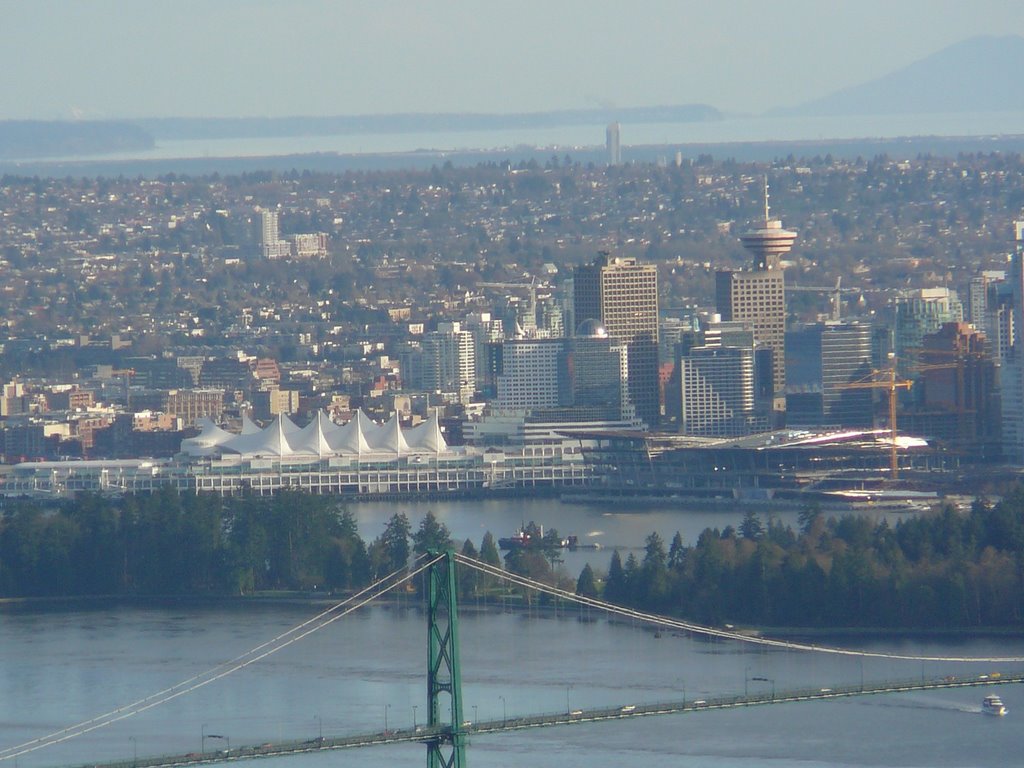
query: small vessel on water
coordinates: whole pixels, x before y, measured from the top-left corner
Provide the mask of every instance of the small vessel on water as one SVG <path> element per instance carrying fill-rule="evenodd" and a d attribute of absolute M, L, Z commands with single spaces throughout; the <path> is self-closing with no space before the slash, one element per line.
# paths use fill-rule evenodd
<path fill-rule="evenodd" d="M 983 699 L 981 713 L 996 716 L 1003 716 L 1007 714 L 1007 710 L 1000 697 L 996 695 L 988 695 Z"/>
<path fill-rule="evenodd" d="M 505 550 L 535 547 L 540 547 L 545 543 L 556 548 L 567 549 L 575 549 L 578 544 L 577 536 L 559 537 L 546 542 L 543 526 L 537 526 L 531 521 L 530 525 L 523 526 L 510 537 L 503 537 L 498 540 L 499 548 Z"/>

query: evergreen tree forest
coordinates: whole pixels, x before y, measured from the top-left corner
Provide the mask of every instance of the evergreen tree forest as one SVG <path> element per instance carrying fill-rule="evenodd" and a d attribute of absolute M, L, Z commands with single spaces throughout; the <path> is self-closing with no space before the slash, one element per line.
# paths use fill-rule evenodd
<path fill-rule="evenodd" d="M 22 502 L 8 506 L 0 519 L 0 598 L 175 595 L 243 595 L 279 591 L 351 592 L 408 567 L 413 557 L 435 549 L 453 547 L 468 556 L 587 596 L 702 623 L 778 627 L 962 628 L 983 627 L 1020 628 L 1024 623 L 1024 489 L 1019 488 L 994 505 L 978 500 L 967 513 L 949 507 L 889 524 L 861 516 L 828 517 L 812 507 L 801 512 L 798 531 L 748 511 L 737 528 L 705 529 L 691 546 L 677 533 L 669 543 L 653 532 L 642 550 L 623 558 L 613 551 L 606 573 L 587 565 L 577 577 L 567 573 L 556 548 L 513 549 L 502 559 L 490 532 L 479 543 L 454 541 L 447 527 L 429 512 L 416 528 L 403 513 L 393 514 L 378 537 L 368 542 L 360 538 L 354 514 L 337 499 L 288 491 L 273 497 L 224 498 L 168 492 L 114 499 L 86 494 L 55 509 Z M 514 594 L 492 577 L 464 568 L 458 576 L 463 597 Z"/>
<path fill-rule="evenodd" d="M 828 518 L 815 509 L 803 510 L 798 533 L 770 518 L 766 524 L 749 511 L 738 528 L 704 529 L 693 547 L 685 547 L 678 533 L 668 547 L 657 533 L 649 535 L 642 559 L 630 554 L 623 564 L 618 551 L 613 553 L 603 593 L 606 600 L 661 614 L 679 616 L 700 623 L 779 627 L 963 628 L 980 627 L 1021 627 L 1024 622 L 1024 490 L 1018 489 L 994 506 L 977 500 L 966 515 L 948 505 L 933 513 L 911 517 L 892 525 L 853 515 Z"/>
<path fill-rule="evenodd" d="M 104 596 L 238 596 L 272 592 L 353 592 L 389 575 L 407 570 L 413 556 L 450 546 L 492 565 L 502 565 L 493 537 L 485 534 L 479 552 L 470 540 L 457 547 L 445 525 L 429 512 L 415 530 L 404 513 L 392 514 L 379 536 L 368 543 L 359 536 L 355 515 L 335 498 L 288 491 L 271 497 L 222 498 L 210 495 L 181 495 L 169 490 L 146 496 L 128 496 L 118 499 L 86 494 L 55 509 L 28 503 L 10 504 L 0 519 L 0 598 Z M 496 585 L 467 569 L 460 577 L 466 597 Z"/>

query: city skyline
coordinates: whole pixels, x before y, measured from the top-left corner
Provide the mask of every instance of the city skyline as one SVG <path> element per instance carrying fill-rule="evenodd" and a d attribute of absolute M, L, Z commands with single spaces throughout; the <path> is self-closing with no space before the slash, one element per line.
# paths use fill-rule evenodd
<path fill-rule="evenodd" d="M 203 3 L 187 2 L 166 6 L 111 0 L 89 4 L 90 13 L 70 14 L 64 5 L 46 0 L 34 4 L 4 2 L 7 27 L 15 33 L 0 55 L 1 119 L 127 118 L 165 116 L 261 116 L 441 112 L 522 112 L 577 108 L 706 103 L 727 111 L 754 112 L 792 105 L 877 78 L 975 35 L 1024 35 L 1024 17 L 1006 0 L 963 4 L 944 3 L 940 14 L 933 2 L 817 4 L 795 0 L 773 3 L 770 17 L 748 0 L 712 7 L 685 7 L 663 0 L 642 0 L 627 14 L 599 14 L 583 2 L 469 5 L 466 1 L 423 7 L 392 2 L 335 4 L 320 0 Z M 779 46 L 775 26 L 785 29 L 786 46 Z"/>

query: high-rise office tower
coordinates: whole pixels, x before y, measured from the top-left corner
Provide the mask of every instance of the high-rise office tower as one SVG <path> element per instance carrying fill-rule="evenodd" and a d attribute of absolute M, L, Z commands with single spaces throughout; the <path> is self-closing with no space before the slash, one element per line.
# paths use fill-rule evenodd
<path fill-rule="evenodd" d="M 768 202 L 768 185 L 765 181 L 764 204 L 764 218 L 760 226 L 742 234 L 740 238 L 743 246 L 754 255 L 752 269 L 740 271 L 723 270 L 716 273 L 716 305 L 723 321 L 746 321 L 753 327 L 755 346 L 770 349 L 772 357 L 772 406 L 775 411 L 785 411 L 785 298 L 784 275 L 780 260 L 793 246 L 797 233 L 783 228 L 781 220 L 771 218 Z"/>
<path fill-rule="evenodd" d="M 786 381 L 786 426 L 809 427 L 852 427 L 863 428 L 873 426 L 872 393 L 870 389 L 846 389 L 842 386 L 868 376 L 871 371 L 871 326 L 862 323 L 830 321 L 807 326 L 787 333 L 785 351 Z"/>
<path fill-rule="evenodd" d="M 950 322 L 945 324 L 936 332 L 924 337 L 920 353 L 921 371 L 912 391 L 913 406 L 900 418 L 908 432 L 948 441 L 978 457 L 993 455 L 1000 430 L 996 384 L 996 367 L 990 355 L 988 341 L 983 334 L 967 324 Z"/>
<path fill-rule="evenodd" d="M 700 436 L 734 437 L 764 430 L 768 427 L 766 409 L 759 406 L 759 367 L 764 365 L 755 353 L 751 324 L 737 321 L 722 322 L 716 314 L 703 327 L 683 334 L 676 347 L 675 368 L 665 390 L 665 416 L 674 419 L 679 433 Z"/>
<path fill-rule="evenodd" d="M 465 404 L 470 402 L 476 389 L 475 344 L 472 333 L 462 330 L 460 323 L 445 322 L 438 324 L 438 330 L 424 335 L 421 343 L 422 351 L 422 374 L 423 386 L 425 390 L 452 395 L 457 402 Z"/>
<path fill-rule="evenodd" d="M 609 338 L 606 330 L 597 320 L 590 320 L 582 324 L 575 337 L 567 341 L 563 367 L 566 375 L 567 396 L 574 407 L 599 412 L 601 418 L 613 420 L 630 420 L 636 417 L 629 393 L 628 378 L 628 352 L 626 343 Z"/>
<path fill-rule="evenodd" d="M 497 376 L 497 396 L 493 407 L 501 411 L 556 407 L 563 404 L 562 392 L 564 387 L 560 380 L 560 364 L 564 349 L 565 339 L 519 339 L 504 341 L 502 345 L 501 369 Z"/>
<path fill-rule="evenodd" d="M 583 325 L 575 338 L 505 340 L 501 345 L 500 365 L 497 374 L 497 394 L 491 412 L 506 415 L 517 412 L 558 412 L 557 419 L 566 421 L 585 420 L 632 421 L 635 417 L 628 391 L 628 354 L 625 343 L 611 339 L 597 320 L 591 320 Z"/>
<path fill-rule="evenodd" d="M 984 331 L 988 309 L 988 301 L 991 285 L 996 282 L 1005 280 L 1006 276 L 1004 271 L 981 270 L 975 276 L 970 279 L 968 288 L 967 305 L 965 309 L 965 320 L 973 325 L 976 329 Z"/>
<path fill-rule="evenodd" d="M 1012 281 L 1004 270 L 982 270 L 970 279 L 968 290 L 968 305 L 965 310 L 965 319 L 986 336 L 988 353 L 994 362 L 999 363 L 1005 358 L 1013 344 L 1015 332 Z"/>
<path fill-rule="evenodd" d="M 1002 437 L 1003 455 L 1006 460 L 1019 464 L 1024 464 L 1024 338 L 1020 332 L 1024 315 L 1024 221 L 1018 221 L 1014 223 L 1015 247 L 1011 260 L 1010 277 L 1012 300 L 1013 343 L 1002 361 L 1000 373 Z"/>
<path fill-rule="evenodd" d="M 958 323 L 963 321 L 963 308 L 956 291 L 943 287 L 906 291 L 896 299 L 894 309 L 894 347 L 898 373 L 903 378 L 915 378 L 919 361 L 919 352 L 925 336 L 937 332 L 945 323 L 954 322 Z"/>
<path fill-rule="evenodd" d="M 617 166 L 621 164 L 621 125 L 617 122 L 611 122 L 606 129 L 606 145 L 608 156 L 608 164 L 612 166 Z"/>
<path fill-rule="evenodd" d="M 498 351 L 504 338 L 503 322 L 493 317 L 490 312 L 479 312 L 466 315 L 462 327 L 473 335 L 475 347 L 475 373 L 477 390 L 484 394 L 485 399 L 490 399 L 496 396 L 496 370 Z"/>
<path fill-rule="evenodd" d="M 590 264 L 577 266 L 574 272 L 574 316 L 579 325 L 588 320 L 599 320 L 610 338 L 627 343 L 628 377 L 630 396 L 638 416 L 652 429 L 658 424 L 660 416 L 658 365 L 658 289 L 657 268 L 652 265 L 642 265 L 633 257 L 613 257 L 604 251 Z"/>
<path fill-rule="evenodd" d="M 755 412 L 754 383 L 754 357 L 752 347 L 715 346 L 697 346 L 690 349 L 687 354 L 679 357 L 680 412 L 677 417 L 680 434 L 711 437 L 734 437 L 749 434 L 763 427 L 763 420 L 759 421 Z"/>

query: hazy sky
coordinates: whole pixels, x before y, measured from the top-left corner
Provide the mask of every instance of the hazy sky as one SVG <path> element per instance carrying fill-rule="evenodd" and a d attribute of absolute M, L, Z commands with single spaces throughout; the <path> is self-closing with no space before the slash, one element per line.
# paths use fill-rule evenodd
<path fill-rule="evenodd" d="M 875 78 L 970 36 L 1024 34 L 1024 7 L 1019 0 L 627 0 L 405 0 L 64 0 L 0 0 L 0 119 L 89 117 L 318 115 L 438 111 L 516 112 L 580 107 L 707 103 L 728 111 L 756 111 L 793 104 Z"/>

